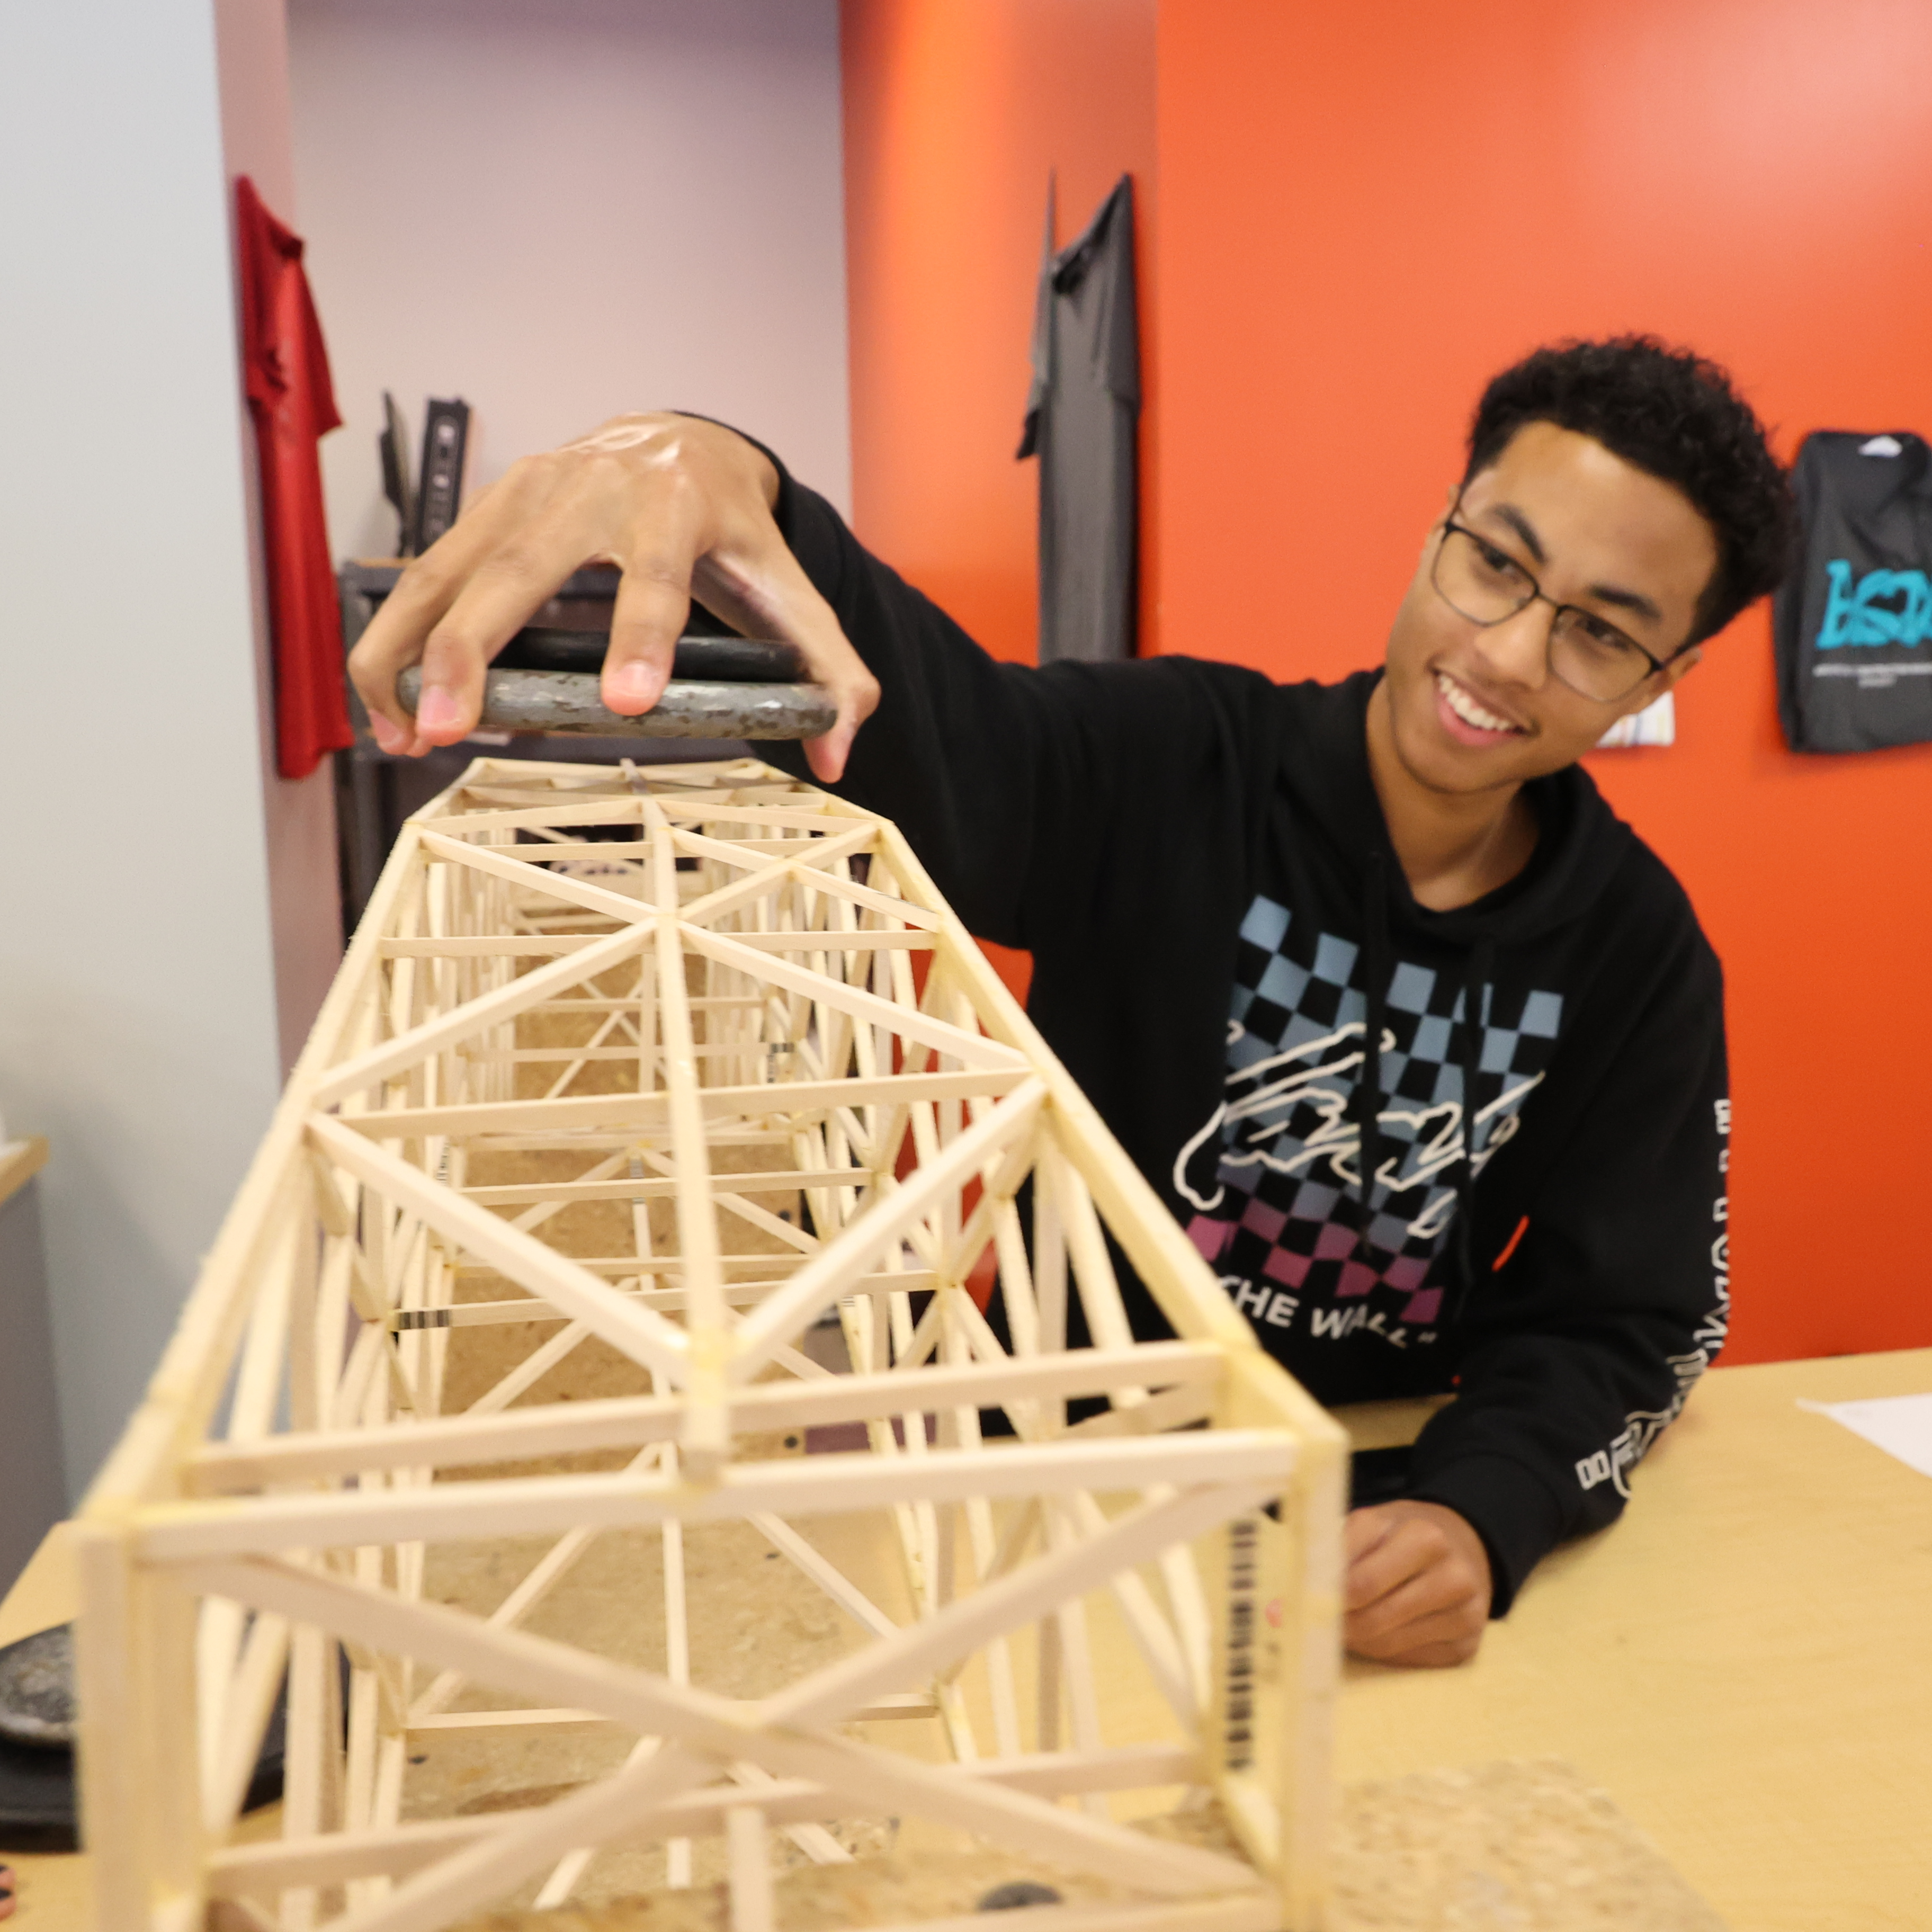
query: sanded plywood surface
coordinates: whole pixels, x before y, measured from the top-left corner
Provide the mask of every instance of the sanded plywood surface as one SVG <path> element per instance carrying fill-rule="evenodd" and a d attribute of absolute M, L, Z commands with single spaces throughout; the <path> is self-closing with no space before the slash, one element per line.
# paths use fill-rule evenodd
<path fill-rule="evenodd" d="M 1345 1792 L 1336 1834 L 1333 1932 L 1726 1932 L 1722 1923 L 1610 1799 L 1561 1761 L 1544 1760 L 1424 1773 Z M 789 1873 L 776 1885 L 777 1922 L 788 1932 L 844 1932 L 974 1913 L 977 1902 L 994 1888 L 1030 1881 L 1058 1892 L 1070 1926 L 1081 1906 L 1132 1900 L 1132 1892 L 991 1850 L 862 1857 L 850 1865 Z M 727 1888 L 716 1883 L 561 1911 L 500 1912 L 473 1922 L 462 1932 L 724 1932 L 730 1920 Z M 1145 1823 L 1157 1834 L 1217 1850 L 1232 1847 L 1220 1811 L 1208 1804 Z M 1052 1917 L 986 1922 L 1051 1927 Z"/>
<path fill-rule="evenodd" d="M 1474 1664 L 1450 1672 L 1404 1672 L 1351 1663 L 1338 1714 L 1338 1771 L 1345 1784 L 1495 1759 L 1561 1756 L 1610 1793 L 1730 1924 L 1754 1932 L 1901 1932 L 1932 1922 L 1932 1483 L 1828 1419 L 1798 1408 L 1798 1397 L 1830 1401 L 1932 1390 L 1932 1350 L 1715 1370 L 1633 1478 L 1633 1502 L 1617 1526 L 1556 1553 L 1534 1576 L 1506 1622 L 1492 1626 Z"/>
<path fill-rule="evenodd" d="M 1434 1771 L 1349 1789 L 1344 1795 L 1335 1858 L 1336 1932 L 1724 1932 L 1723 1923 L 1610 1798 L 1558 1760 L 1496 1763 L 1460 1771 Z"/>

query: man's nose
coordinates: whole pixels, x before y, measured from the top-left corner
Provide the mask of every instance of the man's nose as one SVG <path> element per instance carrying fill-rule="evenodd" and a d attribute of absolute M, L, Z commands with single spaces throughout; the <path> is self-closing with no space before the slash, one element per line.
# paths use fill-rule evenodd
<path fill-rule="evenodd" d="M 1486 665 L 1498 680 L 1532 689 L 1540 688 L 1547 676 L 1549 631 L 1552 616 L 1546 604 L 1537 598 L 1507 619 L 1484 628 L 1477 633 L 1476 646 Z"/>

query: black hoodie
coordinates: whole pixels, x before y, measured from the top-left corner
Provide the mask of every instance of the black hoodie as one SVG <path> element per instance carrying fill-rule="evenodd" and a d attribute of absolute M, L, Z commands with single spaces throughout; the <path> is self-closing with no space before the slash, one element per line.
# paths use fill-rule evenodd
<path fill-rule="evenodd" d="M 1452 1506 L 1476 1527 L 1492 1558 L 1497 1615 L 1556 1541 L 1615 1519 L 1635 1464 L 1722 1346 L 1728 1304 L 1724 1179 L 1729 1126 L 1720 968 L 1679 886 L 1575 766 L 1531 784 L 1540 838 L 1526 872 L 1482 901 L 1445 914 L 1416 904 L 1392 849 L 1367 768 L 1364 713 L 1378 674 L 1282 686 L 1249 669 L 1174 656 L 1120 664 L 1003 665 L 857 542 L 828 504 L 781 472 L 780 528 L 882 687 L 880 708 L 857 737 L 840 792 L 895 819 L 971 931 L 1034 954 L 1031 1018 L 1190 1233 L 1265 1345 L 1319 1400 L 1338 1403 L 1455 1390 L 1414 1447 L 1400 1492 Z M 1165 1332 L 1150 1296 L 1123 1274 L 1137 1334 Z M 1478 1101 L 1473 1167 L 1463 1144 L 1462 1098 L 1472 1076 Z M 774 760 L 804 775 L 802 753 L 787 746 Z M 1374 1179 L 1364 1214 L 1363 1142 Z"/>

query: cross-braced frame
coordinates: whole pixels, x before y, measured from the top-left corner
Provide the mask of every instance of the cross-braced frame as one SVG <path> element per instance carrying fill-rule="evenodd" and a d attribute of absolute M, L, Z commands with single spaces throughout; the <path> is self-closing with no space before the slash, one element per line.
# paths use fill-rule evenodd
<path fill-rule="evenodd" d="M 200 1926 L 427 1932 L 510 1898 L 553 1906 L 583 1896 L 602 1859 L 648 1850 L 655 1884 L 720 1880 L 734 1932 L 784 1924 L 783 1862 L 849 1860 L 855 1820 L 914 1817 L 1090 1882 L 1084 1904 L 1032 1907 L 1016 1924 L 1305 1932 L 1321 1924 L 1342 1469 L 1340 1432 L 1258 1348 L 1208 1270 L 1029 1024 L 890 824 L 754 763 L 623 769 L 484 760 L 407 825 L 169 1352 L 78 1526 L 82 1802 L 103 1932 Z M 795 1654 L 766 1643 L 757 1684 L 707 1660 L 708 1631 L 750 1582 L 741 1568 L 694 1576 L 694 1538 L 752 1543 L 836 1629 Z M 452 1742 L 531 1748 L 596 1734 L 605 1754 L 507 1809 L 452 1803 L 436 1752 Z M 285 1787 L 277 1836 L 233 1829 L 278 1703 L 286 1708 Z M 1177 1339 L 1136 1344 L 1115 1276 L 1118 1252 L 1154 1292 Z M 1142 1828 L 1180 1794 L 1219 1801 L 1218 1838 Z M 594 1630 L 562 1614 L 600 1547 L 608 1556 Z M 476 1551 L 515 1552 L 514 1577 L 462 1586 Z M 596 1359 L 610 1394 L 569 1386 L 569 1366 Z M 1094 1617 L 1112 1632 L 1105 1675 L 1095 1667 Z M 1076 1306 L 1092 1346 L 1066 1346 Z"/>

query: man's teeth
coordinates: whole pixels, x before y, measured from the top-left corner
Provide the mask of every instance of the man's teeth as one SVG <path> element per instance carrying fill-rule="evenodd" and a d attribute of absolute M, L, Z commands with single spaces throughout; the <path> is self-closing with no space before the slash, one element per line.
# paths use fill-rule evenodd
<path fill-rule="evenodd" d="M 1451 710 L 1460 718 L 1477 728 L 1500 733 L 1511 731 L 1515 728 L 1509 722 L 1490 713 L 1478 704 L 1461 686 L 1446 674 L 1437 673 L 1438 686 Z"/>

